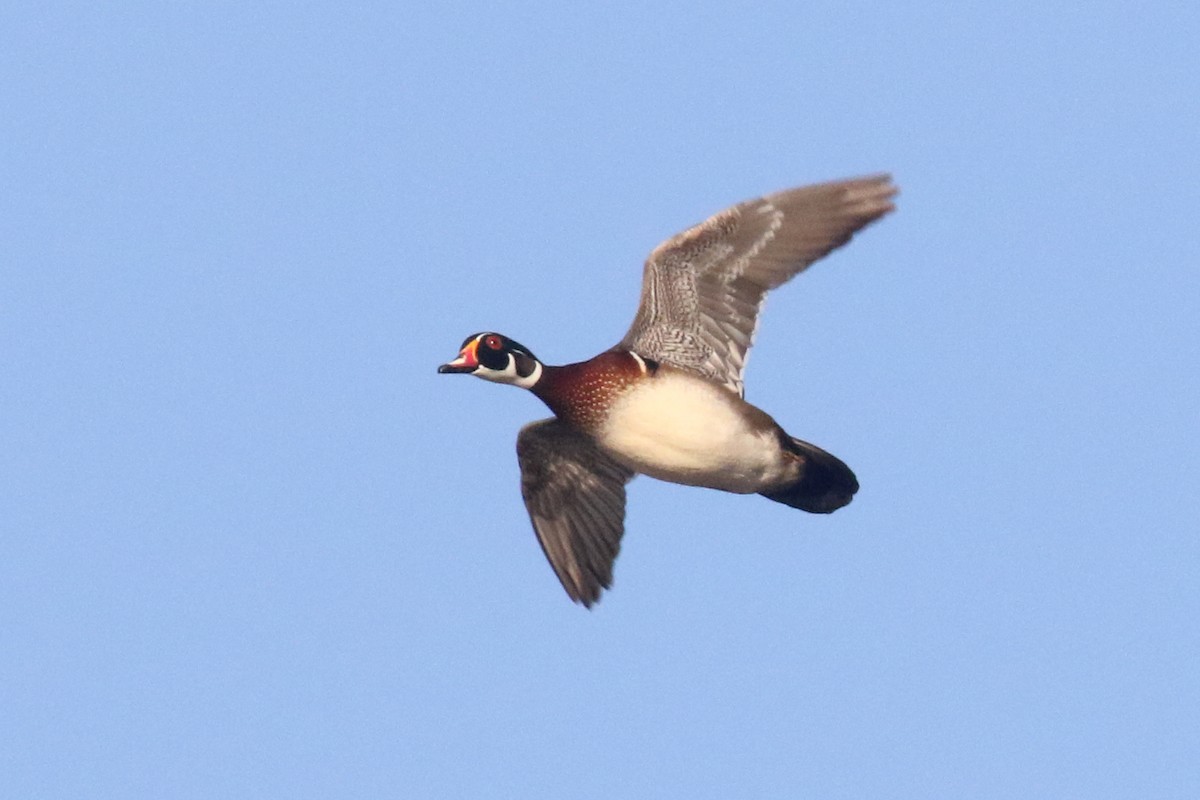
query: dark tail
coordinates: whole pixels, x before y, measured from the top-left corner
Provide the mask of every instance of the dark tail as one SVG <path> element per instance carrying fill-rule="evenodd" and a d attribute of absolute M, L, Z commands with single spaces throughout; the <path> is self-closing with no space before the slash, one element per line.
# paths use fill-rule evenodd
<path fill-rule="evenodd" d="M 830 513 L 848 504 L 859 487 L 856 477 L 847 465 L 831 454 L 809 443 L 785 435 L 781 437 L 785 447 L 799 459 L 801 466 L 799 477 L 792 483 L 771 491 L 761 493 L 765 498 L 813 513 Z"/>

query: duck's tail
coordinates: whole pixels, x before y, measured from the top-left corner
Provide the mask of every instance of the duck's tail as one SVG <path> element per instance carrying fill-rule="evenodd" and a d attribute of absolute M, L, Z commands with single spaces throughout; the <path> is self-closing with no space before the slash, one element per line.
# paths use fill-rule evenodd
<path fill-rule="evenodd" d="M 786 435 L 781 437 L 784 447 L 801 463 L 798 477 L 790 483 L 760 494 L 776 502 L 813 513 L 830 513 L 848 504 L 860 486 L 852 470 L 838 458 L 816 446 Z"/>

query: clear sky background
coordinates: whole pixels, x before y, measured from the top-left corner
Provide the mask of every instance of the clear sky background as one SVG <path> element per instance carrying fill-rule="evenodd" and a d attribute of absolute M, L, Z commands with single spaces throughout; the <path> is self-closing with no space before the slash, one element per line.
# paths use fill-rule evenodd
<path fill-rule="evenodd" d="M 0 794 L 14 798 L 1194 798 L 1200 795 L 1200 155 L 1200 14 L 1195 3 L 914 3 L 568 4 L 6 3 L 0 21 Z M 770 298 L 747 374 L 747 395 L 794 433 L 846 459 L 863 484 L 852 506 L 824 518 L 763 500 L 635 480 L 614 590 L 591 613 L 569 602 L 540 553 L 519 495 L 514 443 L 519 426 L 547 412 L 525 392 L 434 372 L 471 331 L 499 329 L 554 364 L 590 357 L 621 337 L 637 304 L 642 259 L 658 241 L 736 201 L 788 186 L 885 170 L 903 187 L 897 212 Z"/>

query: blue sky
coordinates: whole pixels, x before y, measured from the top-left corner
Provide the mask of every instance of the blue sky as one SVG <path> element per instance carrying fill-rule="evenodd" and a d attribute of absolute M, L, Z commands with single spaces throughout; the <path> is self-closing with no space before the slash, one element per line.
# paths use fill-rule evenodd
<path fill-rule="evenodd" d="M 1200 545 L 1198 541 L 1200 102 L 1200 13 L 1188 4 L 855 4 L 359 5 L 355 4 L 9 4 L 0 14 L 0 353 L 0 786 L 13 798 L 1193 797 L 1200 793 Z M 762 500 L 635 480 L 614 590 L 591 613 L 569 603 L 540 553 L 520 499 L 513 441 L 520 425 L 546 412 L 525 392 L 434 373 L 471 331 L 501 330 L 554 364 L 586 358 L 618 340 L 636 308 L 642 258 L 662 239 L 735 201 L 794 185 L 887 169 L 903 188 L 898 212 L 770 298 L 747 373 L 747 395 L 789 429 L 846 459 L 863 485 L 852 506 L 824 518 Z"/>

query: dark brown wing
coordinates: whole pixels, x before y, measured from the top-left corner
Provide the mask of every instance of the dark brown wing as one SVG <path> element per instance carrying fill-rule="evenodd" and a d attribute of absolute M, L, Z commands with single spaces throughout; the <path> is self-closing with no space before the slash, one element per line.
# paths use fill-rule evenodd
<path fill-rule="evenodd" d="M 625 485 L 635 474 L 599 449 L 590 437 L 555 417 L 525 425 L 517 437 L 517 451 L 521 472 L 522 494 L 543 551 L 566 591 L 573 600 L 589 607 L 598 600 L 601 592 L 611 586 L 613 563 L 618 553 L 622 534 L 625 504 Z"/>
<path fill-rule="evenodd" d="M 641 301 L 633 323 L 620 345 L 640 355 L 699 373 L 741 395 L 743 371 L 764 296 L 834 249 L 846 243 L 856 231 L 894 209 L 891 200 L 897 191 L 887 174 L 796 188 L 742 203 L 720 213 L 659 245 L 645 263 Z"/>

